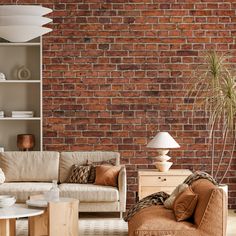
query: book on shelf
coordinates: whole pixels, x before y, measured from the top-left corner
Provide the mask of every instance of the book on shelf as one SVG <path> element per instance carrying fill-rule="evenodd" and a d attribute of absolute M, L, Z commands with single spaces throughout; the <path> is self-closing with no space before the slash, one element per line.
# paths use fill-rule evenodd
<path fill-rule="evenodd" d="M 15 118 L 31 118 L 34 116 L 32 115 L 13 115 L 10 117 Z"/>
<path fill-rule="evenodd" d="M 15 118 L 32 118 L 34 116 L 34 112 L 32 111 L 12 111 L 12 117 Z"/>

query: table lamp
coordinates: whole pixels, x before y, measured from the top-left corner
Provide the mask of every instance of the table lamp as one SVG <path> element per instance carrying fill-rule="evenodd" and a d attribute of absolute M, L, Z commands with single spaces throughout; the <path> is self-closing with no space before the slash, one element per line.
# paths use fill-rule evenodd
<path fill-rule="evenodd" d="M 173 138 L 168 132 L 159 132 L 147 145 L 148 148 L 154 148 L 158 149 L 159 155 L 157 158 L 158 161 L 154 163 L 154 164 L 159 171 L 164 172 L 168 171 L 171 166 L 172 166 L 173 162 L 171 162 L 167 161 L 171 159 L 171 157 L 167 155 L 166 155 L 169 151 L 169 149 L 177 148 L 181 147 L 180 146 Z"/>

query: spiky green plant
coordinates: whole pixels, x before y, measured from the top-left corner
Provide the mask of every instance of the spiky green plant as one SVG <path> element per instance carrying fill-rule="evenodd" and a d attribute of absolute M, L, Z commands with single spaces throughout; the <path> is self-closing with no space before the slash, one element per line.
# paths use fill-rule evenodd
<path fill-rule="evenodd" d="M 197 107 L 203 109 L 208 118 L 209 137 L 211 141 L 209 144 L 211 151 L 211 175 L 219 179 L 219 183 L 221 183 L 225 177 L 232 161 L 235 148 L 236 140 L 235 120 L 236 114 L 236 87 L 235 78 L 227 65 L 228 56 L 225 54 L 220 54 L 214 51 L 210 51 L 204 56 L 205 62 L 198 68 L 197 72 L 192 81 L 193 87 L 189 90 L 188 97 L 194 98 L 194 109 Z M 218 177 L 225 155 L 227 141 L 232 140 L 229 160 L 222 175 Z M 216 155 L 215 148 L 216 150 L 216 131 L 221 132 L 222 138 L 222 148 L 218 157 L 219 162 L 215 163 Z"/>

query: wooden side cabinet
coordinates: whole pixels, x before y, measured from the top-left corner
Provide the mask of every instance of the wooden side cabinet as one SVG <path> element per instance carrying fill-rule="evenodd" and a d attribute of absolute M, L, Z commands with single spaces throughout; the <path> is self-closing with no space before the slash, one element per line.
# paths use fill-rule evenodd
<path fill-rule="evenodd" d="M 138 192 L 139 200 L 151 194 L 156 192 L 163 191 L 170 194 L 174 190 L 176 186 L 180 184 L 192 173 L 190 170 L 184 169 L 172 169 L 167 172 L 159 172 L 158 170 L 154 169 L 148 169 L 144 170 L 139 170 L 138 173 Z"/>

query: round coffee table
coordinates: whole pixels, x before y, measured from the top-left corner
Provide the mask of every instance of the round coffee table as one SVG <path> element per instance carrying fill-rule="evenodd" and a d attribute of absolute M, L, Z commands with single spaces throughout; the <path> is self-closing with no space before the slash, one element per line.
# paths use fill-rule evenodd
<path fill-rule="evenodd" d="M 15 226 L 16 218 L 31 217 L 32 217 L 44 214 L 44 210 L 42 209 L 32 209 L 27 207 L 27 205 L 23 204 L 16 204 L 12 206 L 4 208 L 0 208 L 0 236 L 15 236 L 16 227 Z"/>

